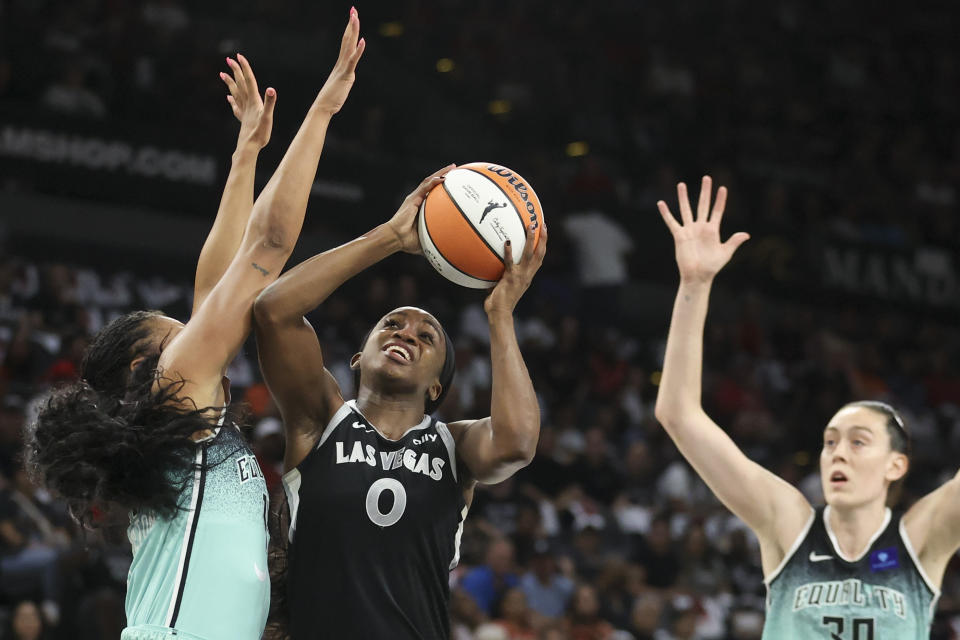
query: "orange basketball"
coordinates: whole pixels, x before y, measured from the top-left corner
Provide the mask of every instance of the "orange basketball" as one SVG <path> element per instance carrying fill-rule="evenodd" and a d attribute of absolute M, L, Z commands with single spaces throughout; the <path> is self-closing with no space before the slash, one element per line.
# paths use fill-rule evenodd
<path fill-rule="evenodd" d="M 500 279 L 504 270 L 504 243 L 510 239 L 515 264 L 520 261 L 526 242 L 525 228 L 534 224 L 534 243 L 538 243 L 544 218 L 540 202 L 530 184 L 513 170 L 494 164 L 477 162 L 460 166 L 447 173 L 444 182 L 432 189 L 421 205 L 418 223 L 419 238 L 424 255 L 439 273 L 453 282 L 470 288 L 491 288 Z"/>

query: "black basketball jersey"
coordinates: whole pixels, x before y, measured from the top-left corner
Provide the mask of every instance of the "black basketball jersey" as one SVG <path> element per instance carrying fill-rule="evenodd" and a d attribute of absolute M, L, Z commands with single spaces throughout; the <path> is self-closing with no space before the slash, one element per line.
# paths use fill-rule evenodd
<path fill-rule="evenodd" d="M 349 400 L 331 419 L 314 450 L 296 467 L 283 476 L 291 516 L 287 591 L 292 639 L 440 639 L 449 637 L 449 572 L 459 561 L 459 543 L 467 507 L 458 479 L 454 440 L 446 425 L 427 416 L 395 442 L 381 435 Z"/>
<path fill-rule="evenodd" d="M 780 566 L 767 579 L 767 612 L 763 635 L 764 640 L 812 639 L 875 640 L 919 640 L 928 638 L 939 590 L 927 577 L 918 561 L 902 523 L 902 513 L 893 514 L 887 508 L 884 521 L 860 558 L 844 558 L 828 523 L 829 507 L 817 509 Z"/>

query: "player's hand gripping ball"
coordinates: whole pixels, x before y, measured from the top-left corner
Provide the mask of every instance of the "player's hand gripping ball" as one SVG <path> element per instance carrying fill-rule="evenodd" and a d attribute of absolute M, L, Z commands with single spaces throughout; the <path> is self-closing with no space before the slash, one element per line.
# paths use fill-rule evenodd
<path fill-rule="evenodd" d="M 526 244 L 526 229 L 534 224 L 534 248 L 539 241 L 544 219 L 539 200 L 529 183 L 513 170 L 495 164 L 477 162 L 460 166 L 446 173 L 444 180 L 432 189 L 421 204 L 418 219 L 418 234 L 423 254 L 439 273 L 456 284 L 480 289 L 493 287 L 504 273 L 504 243 L 510 240 L 514 264 L 519 262 Z"/>

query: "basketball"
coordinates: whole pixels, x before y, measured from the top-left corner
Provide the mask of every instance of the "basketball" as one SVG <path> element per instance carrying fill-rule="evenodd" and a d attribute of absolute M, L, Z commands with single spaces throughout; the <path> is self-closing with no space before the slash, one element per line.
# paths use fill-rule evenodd
<path fill-rule="evenodd" d="M 457 167 L 446 174 L 444 182 L 431 190 L 421 205 L 418 220 L 419 238 L 424 255 L 437 271 L 452 282 L 468 288 L 492 288 L 504 273 L 504 243 L 510 239 L 514 263 L 519 262 L 526 243 L 525 229 L 531 224 L 535 225 L 534 243 L 538 242 L 544 217 L 540 203 L 530 184 L 513 170 L 495 164 L 476 162 Z"/>

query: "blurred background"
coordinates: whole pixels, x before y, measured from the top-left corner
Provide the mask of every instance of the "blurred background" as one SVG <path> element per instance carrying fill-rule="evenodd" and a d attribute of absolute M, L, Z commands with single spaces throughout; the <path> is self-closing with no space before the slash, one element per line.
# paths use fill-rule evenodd
<path fill-rule="evenodd" d="M 294 262 L 350 239 L 385 220 L 423 176 L 450 162 L 492 161 L 519 171 L 538 191 L 551 230 L 550 253 L 518 310 L 518 334 L 543 409 L 540 448 L 532 465 L 507 482 L 478 490 L 463 535 L 461 565 L 451 574 L 454 639 L 759 639 L 764 595 L 756 540 L 712 497 L 652 417 L 676 277 L 671 239 L 655 210 L 656 199 L 674 203 L 678 179 L 695 185 L 705 172 L 731 190 L 725 232 L 748 230 L 753 236 L 718 280 L 707 325 L 704 404 L 751 457 L 795 484 L 815 503 L 822 500 L 816 466 L 822 429 L 835 410 L 851 399 L 885 399 L 904 412 L 916 447 L 901 507 L 955 474 L 960 443 L 960 218 L 957 214 L 960 179 L 960 11 L 953 2 L 902 3 L 867 12 L 855 3 L 789 0 L 646 3 L 633 0 L 486 3 L 405 1 L 357 3 L 367 46 L 350 99 L 330 129 Z M 196 257 L 216 210 L 237 132 L 218 73 L 238 50 L 251 60 L 261 87 L 279 91 L 272 142 L 259 159 L 258 188 L 266 182 L 334 62 L 349 4 L 296 0 L 149 0 L 0 0 L 0 622 L 5 638 L 118 638 L 130 549 L 122 539 L 78 531 L 57 501 L 28 481 L 21 467 L 22 430 L 51 386 L 72 381 L 90 335 L 128 309 L 157 308 L 186 321 Z M 346 362 L 371 324 L 394 305 L 415 304 L 433 311 L 455 339 L 459 373 L 439 417 L 457 420 L 489 414 L 490 372 L 483 294 L 449 285 L 420 258 L 397 255 L 349 283 L 310 317 L 346 396 L 353 387 Z M 254 418 L 249 436 L 276 491 L 283 452 L 279 421 L 260 378 L 252 341 L 232 366 L 233 396 L 247 403 Z M 960 564 L 953 562 L 946 573 L 933 638 L 960 638 Z"/>

